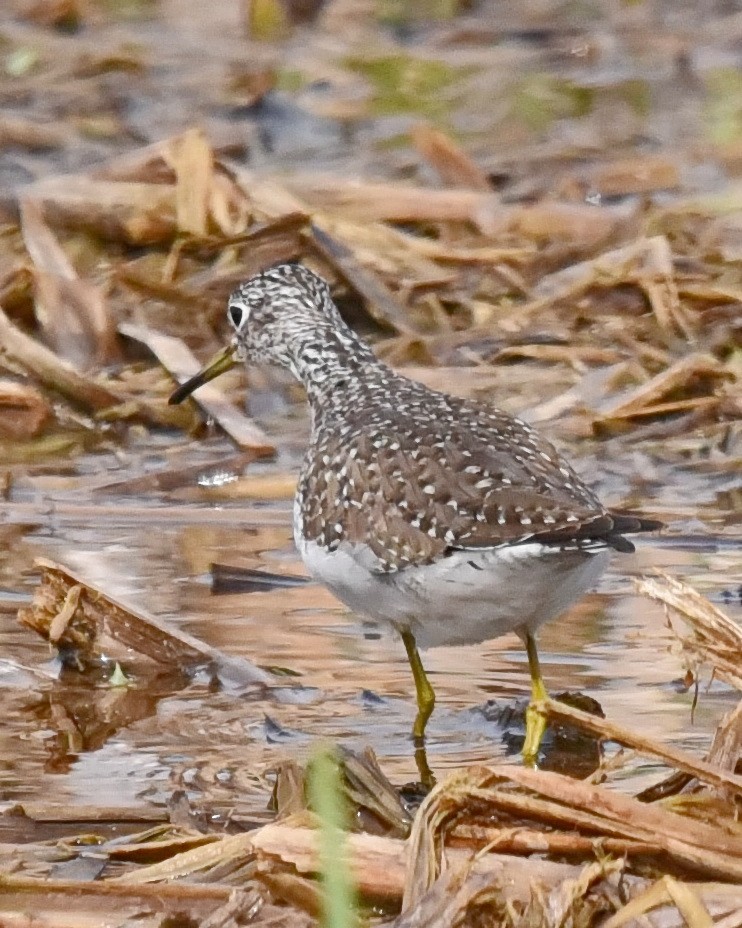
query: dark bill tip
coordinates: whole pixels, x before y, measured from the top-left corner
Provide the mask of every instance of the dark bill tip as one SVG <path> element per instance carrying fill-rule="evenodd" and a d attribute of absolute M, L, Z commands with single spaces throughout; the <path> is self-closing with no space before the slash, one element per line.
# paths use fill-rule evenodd
<path fill-rule="evenodd" d="M 181 403 L 197 389 L 232 368 L 238 363 L 234 351 L 234 346 L 230 345 L 209 361 L 199 372 L 175 389 L 168 399 L 169 405 L 176 405 Z"/>

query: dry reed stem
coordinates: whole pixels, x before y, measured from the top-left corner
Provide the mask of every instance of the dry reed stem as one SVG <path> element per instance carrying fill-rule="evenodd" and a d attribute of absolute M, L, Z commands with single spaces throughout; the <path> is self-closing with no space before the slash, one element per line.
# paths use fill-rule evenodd
<path fill-rule="evenodd" d="M 716 827 L 668 811 L 662 807 L 645 804 L 611 790 L 557 774 L 510 766 L 476 768 L 453 775 L 433 790 L 424 801 L 415 820 L 410 838 L 410 865 L 405 884 L 404 908 L 414 905 L 438 877 L 442 868 L 444 834 L 461 816 L 476 815 L 479 819 L 508 812 L 519 822 L 528 818 L 598 835 L 607 835 L 650 845 L 677 864 L 720 879 L 742 881 L 742 838 L 725 834 Z M 513 790 L 514 783 L 528 792 Z"/>
<path fill-rule="evenodd" d="M 490 826 L 464 822 L 453 827 L 451 833 L 452 846 L 470 847 L 474 844 L 489 847 L 492 851 L 517 854 L 579 855 L 584 856 L 597 855 L 632 856 L 656 854 L 658 850 L 656 843 L 603 836 L 592 837 L 579 834 L 545 830 L 523 826 L 509 827 Z"/>
<path fill-rule="evenodd" d="M 352 248 L 325 228 L 321 220 L 316 217 L 311 226 L 312 241 L 317 250 L 334 268 L 366 301 L 372 316 L 381 324 L 392 328 L 401 333 L 414 335 L 419 333 L 411 323 L 405 307 L 401 304 L 379 276 L 362 266 Z"/>
<path fill-rule="evenodd" d="M 717 728 L 708 757 L 708 762 L 720 768 L 734 771 L 742 754 L 742 699 L 736 707 L 723 717 Z"/>
<path fill-rule="evenodd" d="M 384 221 L 398 223 L 456 222 L 471 223 L 485 236 L 513 234 L 532 240 L 557 240 L 584 247 L 594 247 L 609 239 L 618 227 L 619 217 L 607 207 L 599 211 L 581 204 L 544 201 L 539 203 L 514 206 L 504 205 L 496 194 L 465 189 L 434 190 L 429 188 L 402 186 L 398 184 L 340 180 L 336 177 L 313 175 L 295 175 L 283 179 L 284 187 L 316 208 L 351 216 L 363 221 Z"/>
<path fill-rule="evenodd" d="M 98 366 L 111 360 L 116 355 L 115 328 L 107 298 L 102 288 L 91 281 L 80 278 L 53 231 L 46 222 L 39 203 L 29 198 L 20 201 L 21 215 L 21 229 L 26 249 L 33 262 L 35 282 L 35 315 L 45 333 L 58 352 L 84 366 Z"/>
<path fill-rule="evenodd" d="M 151 507 L 143 506 L 78 504 L 44 499 L 34 503 L 4 503 L 0 511 L 0 524 L 21 524 L 88 523 L 95 519 L 108 519 L 111 524 L 124 525 L 139 524 L 145 526 L 156 527 L 165 524 L 173 525 L 184 524 L 252 525 L 286 526 L 291 511 L 285 509 L 244 506 L 226 509 L 207 509 L 202 506 L 165 506 Z"/>
<path fill-rule="evenodd" d="M 218 915 L 228 910 L 240 915 L 240 921 L 231 924 L 242 924 L 263 907 L 262 897 L 252 888 L 241 889 L 220 885 L 125 885 L 114 881 L 46 880 L 0 875 L 0 927 L 5 928 L 26 928 L 32 924 L 36 928 L 100 928 L 104 926 L 135 923 L 146 928 L 156 928 L 169 920 L 168 916 L 179 924 L 185 910 L 203 927 L 230 924 Z M 294 920 L 287 924 L 303 924 Z"/>
<path fill-rule="evenodd" d="M 487 192 L 492 192 L 492 187 L 486 174 L 455 140 L 442 131 L 428 124 L 421 124 L 413 128 L 411 135 L 412 141 L 420 154 L 435 170 L 445 185 Z"/>
<path fill-rule="evenodd" d="M 13 362 L 19 364 L 38 380 L 47 387 L 58 392 L 76 404 L 89 411 L 96 412 L 117 405 L 123 401 L 122 397 L 110 389 L 83 375 L 71 365 L 60 360 L 50 349 L 34 340 L 19 329 L 0 308 L 0 356 L 6 356 Z"/>
<path fill-rule="evenodd" d="M 689 396 L 684 399 L 667 401 L 667 397 L 672 397 L 679 391 L 687 391 L 695 382 L 706 381 L 713 385 L 718 385 L 731 378 L 731 374 L 712 355 L 696 352 L 679 359 L 648 381 L 639 385 L 628 394 L 621 396 L 600 408 L 600 421 L 631 418 L 657 414 L 661 412 L 678 412 L 685 408 L 692 409 L 699 399 L 703 404 L 710 401 L 719 402 L 714 395 L 699 397 Z"/>
<path fill-rule="evenodd" d="M 692 635 L 687 637 L 681 635 L 673 628 L 685 650 L 696 663 L 711 663 L 714 673 L 736 688 L 742 691 L 742 630 L 739 625 L 689 585 L 674 578 L 658 569 L 653 577 L 645 577 L 635 581 L 636 589 L 642 594 L 661 603 L 676 614 L 690 627 Z"/>
<path fill-rule="evenodd" d="M 177 231 L 175 208 L 175 190 L 172 184 L 115 182 L 94 179 L 85 175 L 63 175 L 47 178 L 36 182 L 27 188 L 27 196 L 42 204 L 47 221 L 54 227 L 81 229 L 95 233 L 108 240 L 121 241 L 134 246 L 148 246 L 172 241 Z"/>
<path fill-rule="evenodd" d="M 215 867 L 236 866 L 257 852 L 265 865 L 271 860 L 293 865 L 301 874 L 315 874 L 318 867 L 317 830 L 305 824 L 309 818 L 304 814 L 282 822 L 267 825 L 247 834 L 232 836 L 180 853 L 165 861 L 135 870 L 114 880 L 114 882 L 136 884 L 175 880 L 206 873 Z M 395 838 L 363 834 L 348 834 L 346 845 L 350 864 L 358 890 L 365 895 L 380 899 L 400 900 L 404 887 L 405 871 L 411 850 L 408 842 Z M 508 899 L 522 903 L 529 902 L 533 880 L 549 887 L 560 885 L 565 879 L 578 877 L 581 871 L 579 866 L 501 854 L 485 854 L 474 859 L 469 850 L 450 848 L 446 856 L 453 869 L 470 869 L 508 887 L 505 894 Z"/>
<path fill-rule="evenodd" d="M 722 887 L 717 884 L 689 884 L 665 875 L 629 901 L 603 924 L 602 928 L 621 928 L 628 924 L 646 925 L 650 913 L 663 907 L 674 906 L 688 928 L 721 928 L 722 924 L 729 928 L 738 928 L 742 921 L 742 893 L 738 887 Z M 720 910 L 721 919 L 714 923 L 707 906 Z M 713 900 L 705 901 L 705 897 L 710 897 L 709 889 L 713 887 Z"/>

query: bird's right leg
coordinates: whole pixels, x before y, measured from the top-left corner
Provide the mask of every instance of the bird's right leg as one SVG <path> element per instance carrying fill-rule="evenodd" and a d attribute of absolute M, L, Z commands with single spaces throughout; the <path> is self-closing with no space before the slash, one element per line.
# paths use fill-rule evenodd
<path fill-rule="evenodd" d="M 522 754 L 525 763 L 532 765 L 536 763 L 540 747 L 546 728 L 546 718 L 538 705 L 549 697 L 541 673 L 535 637 L 529 631 L 524 635 L 532 686 L 532 694 L 531 701 L 526 711 L 526 734 Z"/>

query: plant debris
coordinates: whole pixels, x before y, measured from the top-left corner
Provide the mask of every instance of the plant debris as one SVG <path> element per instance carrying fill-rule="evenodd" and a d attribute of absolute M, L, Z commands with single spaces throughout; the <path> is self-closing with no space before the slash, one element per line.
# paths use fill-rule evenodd
<path fill-rule="evenodd" d="M 81 668 L 98 660 L 100 653 L 98 639 L 103 635 L 163 665 L 171 665 L 178 668 L 203 666 L 212 667 L 221 678 L 244 685 L 269 683 L 272 677 L 244 660 L 229 656 L 176 629 L 169 629 L 151 617 L 133 612 L 100 590 L 83 581 L 61 565 L 41 558 L 36 565 L 42 569 L 42 581 L 31 604 L 19 611 L 19 621 L 65 652 L 66 660 Z"/>
<path fill-rule="evenodd" d="M 619 789 L 618 767 L 604 766 L 600 783 L 512 765 L 468 768 L 451 775 L 431 791 L 411 818 L 372 755 L 358 757 L 347 751 L 337 754 L 338 786 L 351 813 L 344 844 L 353 885 L 362 902 L 402 911 L 385 926 L 476 924 L 484 916 L 511 925 L 560 925 L 567 916 L 621 927 L 647 915 L 652 925 L 728 923 L 742 903 L 742 834 L 736 822 L 742 779 L 733 772 L 740 759 L 742 702 L 719 730 L 719 743 L 736 746 L 734 756 L 715 749 L 706 763 L 600 718 L 550 701 L 541 711 L 567 718 L 580 729 L 628 744 L 698 778 L 692 803 L 628 796 Z M 308 809 L 303 770 L 292 763 L 277 772 L 276 821 L 235 835 L 208 826 L 206 835 L 193 828 L 186 808 L 185 825 L 129 835 L 125 841 L 66 842 L 66 859 L 79 859 L 94 847 L 98 878 L 76 899 L 68 897 L 64 907 L 77 918 L 88 916 L 91 898 L 102 913 L 107 906 L 156 905 L 164 911 L 177 899 L 192 913 L 201 905 L 251 900 L 256 925 L 273 905 L 287 918 L 315 916 L 318 904 L 312 881 L 320 871 L 316 816 Z M 65 639 L 89 646 L 97 635 L 90 622 L 104 622 L 107 633 L 154 656 L 141 642 L 152 636 L 129 633 L 142 619 L 121 615 L 121 608 L 56 565 L 46 563 L 46 588 L 67 592 L 49 624 L 46 635 L 58 645 Z M 25 876 L 33 856 L 19 870 L 0 878 L 0 912 L 11 913 L 21 895 L 41 919 L 50 898 L 70 893 L 71 883 Z M 695 624 L 697 653 L 717 657 L 730 632 L 727 619 L 692 590 L 683 591 Z M 177 662 L 208 652 L 190 638 L 180 642 Z M 646 592 L 679 606 L 678 589 L 663 589 L 645 580 Z M 40 614 L 42 587 L 33 609 L 21 612 L 23 623 Z M 173 654 L 174 638 L 165 649 Z"/>

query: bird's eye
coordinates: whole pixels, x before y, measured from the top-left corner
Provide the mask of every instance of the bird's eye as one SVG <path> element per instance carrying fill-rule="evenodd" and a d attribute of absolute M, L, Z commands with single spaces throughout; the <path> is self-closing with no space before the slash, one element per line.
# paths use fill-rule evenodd
<path fill-rule="evenodd" d="M 237 304 L 230 304 L 228 307 L 228 314 L 231 322 L 235 329 L 240 329 L 244 316 L 244 308 Z"/>

